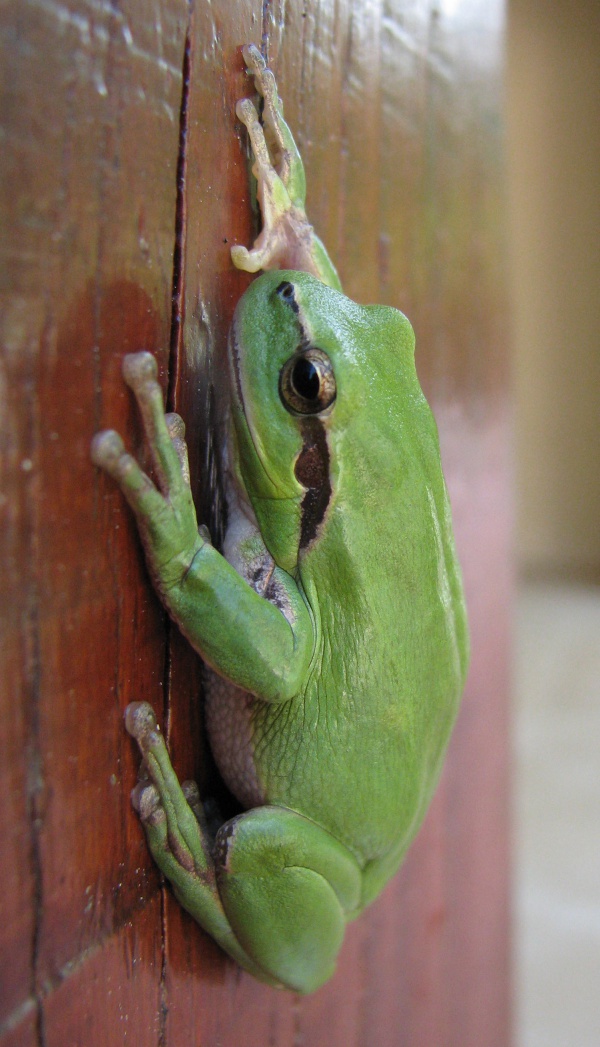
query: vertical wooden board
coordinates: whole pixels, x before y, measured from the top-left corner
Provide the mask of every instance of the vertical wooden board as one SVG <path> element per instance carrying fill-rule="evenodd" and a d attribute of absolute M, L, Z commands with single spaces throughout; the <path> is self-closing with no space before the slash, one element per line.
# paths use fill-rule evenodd
<path fill-rule="evenodd" d="M 446 900 L 443 867 L 443 809 L 441 792 L 438 788 L 438 794 L 402 869 L 367 914 L 367 946 L 361 1015 L 361 1046 L 374 1042 L 401 1047 L 409 1047 L 413 1044 L 433 1045 L 444 1044 L 444 1016 L 439 987 L 445 977 L 440 950 L 440 933 Z"/>
<path fill-rule="evenodd" d="M 3 1047 L 39 1047 L 37 1008 L 32 1000 L 26 1005 L 26 1009 L 21 1010 L 15 1015 L 9 1026 L 4 1028 L 0 1034 L 0 1042 Z"/>
<path fill-rule="evenodd" d="M 2 872 L 2 899 L 0 906 L 0 1030 L 16 1009 L 26 1000 L 33 988 L 33 952 L 37 885 L 32 862 L 31 820 L 34 814 L 31 802 L 37 779 L 28 744 L 32 725 L 28 716 L 29 698 L 36 684 L 37 662 L 31 642 L 34 610 L 31 598 L 30 520 L 24 496 L 29 487 L 30 459 L 27 418 L 22 408 L 23 389 L 26 384 L 22 362 L 16 354 L 11 367 L 0 364 L 0 492 L 0 555 L 3 566 L 3 592 L 0 610 L 0 656 L 3 664 L 0 682 L 0 718 L 3 734 L 3 757 L 0 763 L 0 866 Z M 10 353 L 12 349 L 1 321 L 3 343 Z"/>
<path fill-rule="evenodd" d="M 39 943 L 39 978 L 54 978 L 65 963 L 118 924 L 139 901 L 139 885 L 130 873 L 133 863 L 151 868 L 127 796 L 137 760 L 122 727 L 122 711 L 129 700 L 143 695 L 160 702 L 164 664 L 164 616 L 149 589 L 130 515 L 114 485 L 89 466 L 89 440 L 99 425 L 114 424 L 132 442 L 134 409 L 119 372 L 122 353 L 144 347 L 156 351 L 165 364 L 169 333 L 183 35 L 175 17 L 163 28 L 159 7 L 133 1 L 117 12 L 111 6 L 89 14 L 90 43 L 85 38 L 74 54 L 62 45 L 62 63 L 79 71 L 64 148 L 72 159 L 65 177 L 70 222 L 84 212 L 80 235 L 87 245 L 93 233 L 86 230 L 85 211 L 93 201 L 94 256 L 81 276 L 66 266 L 61 308 L 51 315 L 47 348 L 40 358 L 37 403 L 49 441 L 40 439 L 39 529 L 48 521 L 44 555 L 37 560 L 40 580 L 40 740 L 48 800 L 40 837 L 44 914 Z M 69 857 L 75 847 L 79 858 L 75 865 Z M 77 257 L 77 238 L 69 247 Z M 75 367 L 79 382 L 69 381 Z"/>
<path fill-rule="evenodd" d="M 120 376 L 120 356 L 130 348 L 168 348 L 182 56 L 181 12 L 187 5 L 173 3 L 163 19 L 160 5 L 132 2 L 118 10 L 108 4 L 7 4 L 2 11 L 4 86 L 2 117 L 7 153 L 3 202 L 7 264 L 2 288 L 3 376 L 13 415 L 20 411 L 20 423 L 10 430 L 12 464 L 23 479 L 23 506 L 10 502 L 21 543 L 8 551 L 10 568 L 21 575 L 19 601 L 9 609 L 11 654 L 20 653 L 11 688 L 24 683 L 24 701 L 10 709 L 15 776 L 24 756 L 31 804 L 28 818 L 20 798 L 28 794 L 21 777 L 10 782 L 21 807 L 16 824 L 22 852 L 11 857 L 11 867 L 20 877 L 18 904 L 23 931 L 13 963 L 16 970 L 25 951 L 34 968 L 26 989 L 47 992 L 79 954 L 140 905 L 140 888 L 156 887 L 157 879 L 128 803 L 137 760 L 122 727 L 122 708 L 130 697 L 162 695 L 164 616 L 150 592 L 130 518 L 118 494 L 91 466 L 88 442 L 100 424 L 114 423 L 132 439 L 132 407 Z"/>
<path fill-rule="evenodd" d="M 12 93 L 18 74 L 19 37 L 13 10 L 0 14 L 0 45 L 3 57 L 0 67 L 2 106 L 3 159 L 2 195 L 3 259 L 0 268 L 0 324 L 2 351 L 0 362 L 0 431 L 1 443 L 0 547 L 2 559 L 3 593 L 0 610 L 0 650 L 3 668 L 0 677 L 0 713 L 3 725 L 4 757 L 0 764 L 0 788 L 4 799 L 0 809 L 0 864 L 3 876 L 0 930 L 0 1028 L 16 1044 L 24 1028 L 35 1030 L 35 1011 L 32 1018 L 29 997 L 34 985 L 33 957 L 38 884 L 34 868 L 31 827 L 35 814 L 34 803 L 38 781 L 38 769 L 31 746 L 33 711 L 30 700 L 38 682 L 39 660 L 34 640 L 35 610 L 35 575 L 32 554 L 32 499 L 36 491 L 31 420 L 31 406 L 34 386 L 31 362 L 33 347 L 32 328 L 43 325 L 43 308 L 11 297 L 13 281 L 21 281 L 28 262 L 28 235 L 13 235 L 12 224 L 22 211 L 19 187 L 30 143 L 26 141 L 18 120 L 19 103 Z M 17 1011 L 20 1020 L 15 1028 L 11 1020 Z M 23 1044 L 29 1034 L 23 1032 Z"/>
<path fill-rule="evenodd" d="M 503 197 L 499 116 L 502 4 L 471 5 L 468 24 L 455 32 L 451 20 L 438 22 L 434 38 L 436 58 L 449 75 L 435 84 L 429 121 L 436 144 L 432 195 L 438 211 L 437 264 L 430 263 L 434 311 L 429 312 L 425 346 L 425 388 L 436 410 L 470 614 L 472 663 L 461 715 L 449 754 L 444 819 L 446 839 L 444 865 L 447 882 L 447 922 L 441 944 L 444 978 L 439 987 L 445 1015 L 445 1041 L 453 1045 L 488 1043 L 500 1046 L 510 1042 L 508 791 L 508 644 L 510 507 L 507 308 L 503 267 Z"/>
<path fill-rule="evenodd" d="M 243 1044 L 249 1047 L 261 1047 L 265 1044 L 293 1044 L 295 1032 L 294 999 L 291 995 L 259 985 L 231 962 L 216 955 L 218 947 L 211 945 L 201 952 L 190 944 L 187 951 L 180 947 L 171 953 L 167 983 L 168 998 L 170 1002 L 167 1026 L 167 1043 L 174 1046 L 195 1037 L 201 1045 L 228 1045 Z M 202 954 L 205 961 L 201 966 L 194 962 Z M 188 962 L 184 968 L 177 963 L 187 956 Z"/>
<path fill-rule="evenodd" d="M 143 911 L 137 913 L 116 932 L 87 954 L 84 959 L 52 993 L 44 1006 L 43 1047 L 104 1047 L 123 1044 L 127 1047 L 158 1047 L 163 1041 L 164 1012 L 162 1007 L 160 978 L 163 961 L 160 914 L 161 898 L 156 894 Z"/>

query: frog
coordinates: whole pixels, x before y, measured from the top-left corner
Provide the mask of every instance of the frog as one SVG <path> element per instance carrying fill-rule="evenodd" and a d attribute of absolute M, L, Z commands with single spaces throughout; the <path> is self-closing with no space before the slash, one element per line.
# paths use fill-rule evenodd
<path fill-rule="evenodd" d="M 142 700 L 128 705 L 124 720 L 143 757 L 140 778 L 132 795 L 152 855 L 183 907 L 232 959 L 262 983 L 304 994 L 316 991 L 333 975 L 348 923 L 358 917 L 398 870 L 431 802 L 466 681 L 469 642 L 464 597 L 436 424 L 416 376 L 414 331 L 405 315 L 390 305 L 361 305 L 344 296 L 337 271 L 307 218 L 304 164 L 286 121 L 273 74 L 255 45 L 246 45 L 242 53 L 264 107 L 261 118 L 249 97 L 236 104 L 237 115 L 248 131 L 263 226 L 252 248 L 232 247 L 233 264 L 256 275 L 236 306 L 228 342 L 229 396 L 223 463 L 228 525 L 219 549 L 195 514 L 182 418 L 165 413 L 155 358 L 148 351 L 124 356 L 123 375 L 139 407 L 152 468 L 145 472 L 113 429 L 95 435 L 91 458 L 117 483 L 135 515 L 151 580 L 169 614 L 206 665 L 206 727 L 217 766 L 241 810 L 216 827 L 194 782 L 179 783 L 153 708 Z"/>

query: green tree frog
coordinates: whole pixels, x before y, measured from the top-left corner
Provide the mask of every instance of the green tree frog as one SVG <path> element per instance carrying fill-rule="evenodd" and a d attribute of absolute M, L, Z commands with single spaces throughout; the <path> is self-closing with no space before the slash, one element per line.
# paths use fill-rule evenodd
<path fill-rule="evenodd" d="M 228 523 L 222 551 L 215 549 L 205 528 L 198 526 L 190 489 L 182 419 L 165 414 L 153 356 L 145 352 L 124 357 L 124 376 L 139 404 L 157 482 L 146 475 L 113 430 L 96 435 L 92 459 L 116 480 L 135 514 L 152 579 L 169 613 L 212 671 L 207 688 L 207 726 L 217 765 L 244 811 L 211 833 L 194 783 L 178 783 L 151 706 L 142 702 L 128 706 L 125 725 L 143 753 L 142 778 L 133 796 L 153 855 L 183 906 L 232 958 L 262 981 L 306 994 L 320 987 L 333 973 L 347 922 L 358 916 L 396 871 L 427 810 L 440 770 L 464 683 L 468 644 L 464 601 L 434 420 L 415 376 L 413 328 L 394 307 L 357 305 L 342 294 L 336 271 L 306 218 L 304 166 L 282 112 L 274 77 L 253 45 L 243 55 L 264 101 L 263 123 L 248 98 L 236 107 L 250 137 L 264 227 L 252 249 L 232 248 L 233 263 L 253 272 L 263 269 L 237 305 L 229 341 L 230 401 L 226 460 Z"/>

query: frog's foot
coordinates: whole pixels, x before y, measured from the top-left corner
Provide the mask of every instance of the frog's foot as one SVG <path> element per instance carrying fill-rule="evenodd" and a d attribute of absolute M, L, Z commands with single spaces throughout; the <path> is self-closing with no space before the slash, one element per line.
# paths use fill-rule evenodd
<path fill-rule="evenodd" d="M 160 845 L 161 853 L 160 867 L 174 884 L 180 879 L 179 870 L 185 873 L 198 875 L 214 881 L 214 868 L 207 854 L 208 844 L 203 838 L 203 820 L 198 790 L 194 783 L 180 784 L 172 768 L 163 738 L 151 706 L 144 702 L 129 704 L 125 713 L 125 725 L 128 732 L 137 742 L 143 759 L 138 782 L 132 793 L 132 802 L 146 830 L 152 852 Z"/>
<path fill-rule="evenodd" d="M 139 782 L 131 797 L 143 824 L 151 852 L 185 909 L 242 966 L 268 985 L 285 986 L 301 992 L 313 991 L 332 975 L 347 921 L 359 911 L 361 892 L 361 871 L 354 856 L 334 837 L 306 817 L 280 806 L 257 807 L 223 824 L 212 842 L 205 829 L 197 787 L 192 782 L 181 787 L 171 765 L 165 743 L 150 705 L 142 702 L 130 704 L 125 713 L 127 729 L 137 742 L 144 759 Z"/>
<path fill-rule="evenodd" d="M 254 157 L 253 171 L 258 183 L 257 189 L 263 220 L 263 229 L 251 251 L 238 245 L 232 248 L 232 258 L 238 267 L 254 273 L 260 269 L 281 268 L 280 260 L 285 253 L 290 221 L 301 227 L 308 224 L 305 213 L 305 180 L 303 163 L 291 133 L 283 117 L 282 105 L 278 95 L 275 79 L 255 45 L 248 45 L 243 48 L 244 59 L 258 91 L 264 99 L 263 126 L 260 122 L 258 113 L 251 99 L 241 99 L 236 106 L 236 114 L 248 131 Z"/>
<path fill-rule="evenodd" d="M 123 375 L 126 382 L 135 394 L 142 417 L 143 425 L 160 491 L 164 494 L 181 485 L 182 480 L 189 484 L 189 470 L 184 440 L 185 426 L 181 418 L 176 414 L 164 415 L 162 391 L 157 379 L 157 366 L 155 358 L 147 352 L 126 355 L 123 360 Z M 124 451 L 124 446 L 119 434 L 110 429 L 96 435 L 92 442 L 92 460 L 117 480 L 135 510 L 144 504 L 144 494 L 148 494 L 147 503 L 158 507 L 160 495 L 148 477 L 144 476 L 136 461 Z"/>
<path fill-rule="evenodd" d="M 152 855 L 159 867 L 171 884 L 179 901 L 190 914 L 238 963 L 257 977 L 271 984 L 280 984 L 259 968 L 238 942 L 223 908 L 216 885 L 212 845 L 205 827 L 205 820 L 197 786 L 192 781 L 180 784 L 170 762 L 164 739 L 151 706 L 145 702 L 130 703 L 125 712 L 126 731 L 136 740 L 143 758 L 139 781 L 132 793 L 132 802 L 140 817 Z"/>
<path fill-rule="evenodd" d="M 204 537 L 199 534 L 190 486 L 184 423 L 178 415 L 164 413 L 162 390 L 158 382 L 156 361 L 149 352 L 126 355 L 123 361 L 123 377 L 134 393 L 140 410 L 155 477 L 156 485 L 127 451 L 119 434 L 111 430 L 101 432 L 93 438 L 91 451 L 93 461 L 107 472 L 119 485 L 135 514 L 147 554 L 150 568 L 160 592 L 164 593 L 179 583 L 197 551 L 204 543 Z"/>
<path fill-rule="evenodd" d="M 249 44 L 242 49 L 245 62 L 249 71 L 254 79 L 255 85 L 264 102 L 263 120 L 265 133 L 273 154 L 277 161 L 276 169 L 286 190 L 292 205 L 304 210 L 306 193 L 306 187 L 303 163 L 292 134 L 283 117 L 283 106 L 278 94 L 275 78 L 256 46 Z M 248 116 L 255 120 L 259 119 L 252 104 L 252 114 L 248 108 Z M 244 101 L 237 104 L 243 108 Z M 247 123 L 241 115 L 242 122 Z"/>
<path fill-rule="evenodd" d="M 306 183 L 303 162 L 290 130 L 283 117 L 283 109 L 273 74 L 254 45 L 247 45 L 242 49 L 246 64 L 264 101 L 263 125 L 252 101 L 244 98 L 237 103 L 236 114 L 248 131 L 254 157 L 253 172 L 257 180 L 257 192 L 264 226 L 251 250 L 237 244 L 231 248 L 232 260 L 238 268 L 251 272 L 270 269 L 289 269 L 309 272 L 328 284 L 339 289 L 339 278 L 321 242 L 313 231 L 305 212 Z"/>

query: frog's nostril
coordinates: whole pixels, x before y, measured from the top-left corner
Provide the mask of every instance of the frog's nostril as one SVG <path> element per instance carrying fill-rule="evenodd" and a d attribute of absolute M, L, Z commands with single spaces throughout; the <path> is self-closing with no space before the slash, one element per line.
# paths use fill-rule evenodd
<path fill-rule="evenodd" d="M 288 281 L 283 281 L 276 287 L 276 292 L 286 303 L 297 309 L 297 306 L 295 300 L 295 292 L 294 285 Z"/>

